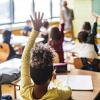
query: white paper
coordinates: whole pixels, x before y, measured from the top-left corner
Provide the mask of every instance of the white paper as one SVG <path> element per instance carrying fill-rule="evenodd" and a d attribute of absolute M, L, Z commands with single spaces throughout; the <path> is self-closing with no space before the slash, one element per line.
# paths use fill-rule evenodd
<path fill-rule="evenodd" d="M 59 84 L 62 85 L 63 85 L 63 87 L 69 86 L 69 88 L 70 86 L 72 90 L 93 90 L 92 77 L 89 75 L 57 75 L 57 79 L 56 79 Z M 55 83 L 54 82 L 54 84 L 55 84 Z"/>

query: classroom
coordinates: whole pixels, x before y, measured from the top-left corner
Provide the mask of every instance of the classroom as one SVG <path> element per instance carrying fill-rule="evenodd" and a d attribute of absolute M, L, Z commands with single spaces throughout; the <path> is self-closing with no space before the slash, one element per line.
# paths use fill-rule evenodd
<path fill-rule="evenodd" d="M 100 100 L 100 0 L 19 0 L 0 0 L 0 59 L 0 100 L 62 100 Z"/>

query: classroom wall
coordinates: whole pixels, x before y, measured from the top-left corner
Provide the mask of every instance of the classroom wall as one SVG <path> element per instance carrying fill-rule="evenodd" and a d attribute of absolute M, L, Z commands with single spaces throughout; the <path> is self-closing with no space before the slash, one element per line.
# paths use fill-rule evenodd
<path fill-rule="evenodd" d="M 77 37 L 77 33 L 80 31 L 81 27 L 85 21 L 89 21 L 92 25 L 95 20 L 95 17 L 93 16 L 92 9 L 92 0 L 74 0 L 74 6 L 73 9 L 74 7 L 75 18 L 74 23 L 74 27 L 75 37 Z M 100 17 L 98 21 L 98 22 L 100 26 Z M 96 41 L 100 43 L 100 39 L 99 39 Z M 99 27 L 100 29 L 100 27 L 99 25 L 98 32 L 100 31 Z"/>
<path fill-rule="evenodd" d="M 84 21 L 88 21 L 91 22 L 92 25 L 94 21 L 95 20 L 93 16 L 92 9 L 92 0 L 68 0 L 68 6 L 74 10 L 75 18 L 74 23 L 73 21 L 74 25 L 74 33 L 76 38 L 79 31 L 80 31 L 81 27 L 84 22 Z M 20 29 L 14 29 L 13 32 L 15 35 L 20 35 Z M 99 25 L 98 30 L 99 35 L 100 33 L 100 16 L 98 22 Z M 51 22 L 50 25 L 52 25 L 56 24 L 58 27 L 59 22 Z M 99 43 L 100 45 L 100 37 L 98 40 L 97 38 L 97 43 Z"/>
<path fill-rule="evenodd" d="M 93 17 L 92 16 L 91 10 L 92 10 L 91 4 L 92 4 L 91 0 L 74 0 L 74 15 L 75 13 L 74 27 L 75 34 L 77 37 L 77 34 L 80 30 L 81 27 L 84 22 L 84 21 L 88 21 L 92 22 Z"/>

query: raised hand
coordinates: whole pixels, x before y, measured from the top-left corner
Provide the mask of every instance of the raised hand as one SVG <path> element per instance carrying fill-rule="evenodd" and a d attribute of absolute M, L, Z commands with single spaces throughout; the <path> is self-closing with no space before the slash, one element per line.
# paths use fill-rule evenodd
<path fill-rule="evenodd" d="M 93 13 L 94 21 L 97 22 L 98 20 L 98 16 L 94 14 Z"/>
<path fill-rule="evenodd" d="M 98 20 L 98 16 L 94 17 L 96 18 L 96 23 Z"/>
<path fill-rule="evenodd" d="M 42 25 L 42 21 L 44 14 L 43 12 L 40 16 L 40 12 L 36 13 L 38 12 L 35 12 L 34 16 L 34 20 L 32 16 L 29 17 L 31 18 L 34 28 L 34 30 L 39 31 Z"/>

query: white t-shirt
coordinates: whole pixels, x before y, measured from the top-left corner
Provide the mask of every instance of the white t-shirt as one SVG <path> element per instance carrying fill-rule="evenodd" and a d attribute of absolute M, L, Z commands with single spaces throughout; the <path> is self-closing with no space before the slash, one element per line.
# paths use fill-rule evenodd
<path fill-rule="evenodd" d="M 86 43 L 76 43 L 74 47 L 71 51 L 74 52 L 76 52 L 78 56 L 78 57 L 82 57 L 85 58 L 83 57 L 89 58 L 93 58 L 91 59 L 98 58 L 97 54 L 94 48 L 94 45 Z"/>

